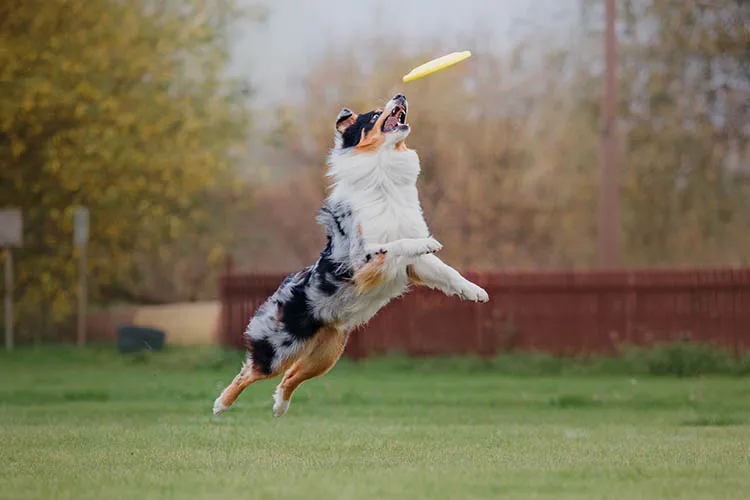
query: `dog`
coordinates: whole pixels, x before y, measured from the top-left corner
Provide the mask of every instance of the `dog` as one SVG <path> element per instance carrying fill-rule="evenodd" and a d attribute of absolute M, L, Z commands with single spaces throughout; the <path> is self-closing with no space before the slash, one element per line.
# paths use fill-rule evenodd
<path fill-rule="evenodd" d="M 406 291 L 410 284 L 425 286 L 472 301 L 485 302 L 490 299 L 485 291 L 434 255 L 443 247 L 430 234 L 420 205 L 416 183 L 421 169 L 417 152 L 406 147 L 405 141 L 412 128 L 407 122 L 408 104 L 405 96 L 399 93 L 383 108 L 359 114 L 345 108 L 337 116 L 334 127 L 334 147 L 330 153 L 328 175 L 332 181 L 332 188 L 316 220 L 325 228 L 327 243 L 315 264 L 285 278 L 276 292 L 259 307 L 247 326 L 244 336 L 247 347 L 247 359 L 239 373 L 214 402 L 213 413 L 219 415 L 228 409 L 246 387 L 256 381 L 284 375 L 273 396 L 273 415 L 279 418 L 287 412 L 293 392 L 302 382 L 327 373 L 341 357 L 351 331 L 368 321 L 386 304 Z"/>

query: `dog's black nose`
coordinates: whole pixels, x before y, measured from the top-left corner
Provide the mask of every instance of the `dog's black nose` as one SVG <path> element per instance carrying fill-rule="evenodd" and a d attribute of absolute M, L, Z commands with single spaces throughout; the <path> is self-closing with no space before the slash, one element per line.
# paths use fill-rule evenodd
<path fill-rule="evenodd" d="M 406 99 L 406 97 L 402 94 L 399 93 L 394 96 L 394 100 L 398 100 L 402 101 Z"/>

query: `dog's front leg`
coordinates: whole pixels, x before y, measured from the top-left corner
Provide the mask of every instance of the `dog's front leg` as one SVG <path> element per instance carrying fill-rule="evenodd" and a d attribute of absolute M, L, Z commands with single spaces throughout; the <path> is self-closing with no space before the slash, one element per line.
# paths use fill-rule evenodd
<path fill-rule="evenodd" d="M 407 238 L 386 243 L 365 245 L 364 261 L 356 271 L 353 276 L 357 291 L 360 295 L 371 289 L 384 279 L 386 269 L 392 266 L 402 269 L 400 259 L 406 259 L 410 262 L 420 257 L 440 250 L 443 246 L 432 238 Z"/>
<path fill-rule="evenodd" d="M 369 261 L 373 256 L 385 254 L 386 258 L 399 257 L 404 257 L 413 258 L 433 253 L 442 249 L 442 244 L 433 238 L 406 238 L 382 244 L 372 244 L 367 246 L 366 251 L 366 259 Z"/>
<path fill-rule="evenodd" d="M 437 289 L 448 295 L 457 295 L 464 299 L 479 302 L 487 302 L 490 298 L 485 290 L 463 277 L 458 271 L 446 264 L 434 255 L 423 255 L 416 260 L 413 264 L 409 266 L 409 274 L 411 278 L 415 283 L 424 285 L 434 289 Z"/>

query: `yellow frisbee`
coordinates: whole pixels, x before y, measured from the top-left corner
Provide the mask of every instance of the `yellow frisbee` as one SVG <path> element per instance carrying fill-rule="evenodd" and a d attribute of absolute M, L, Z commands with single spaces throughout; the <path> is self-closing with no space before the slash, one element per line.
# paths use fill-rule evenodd
<path fill-rule="evenodd" d="M 472 53 L 469 51 L 464 51 L 460 52 L 455 52 L 432 60 L 413 69 L 403 77 L 403 82 L 409 82 L 428 75 L 462 61 L 470 57 Z"/>

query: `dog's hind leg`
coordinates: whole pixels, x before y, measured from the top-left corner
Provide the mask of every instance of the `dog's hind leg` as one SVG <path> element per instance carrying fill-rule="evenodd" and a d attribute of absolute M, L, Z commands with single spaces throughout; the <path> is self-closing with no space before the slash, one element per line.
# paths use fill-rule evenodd
<path fill-rule="evenodd" d="M 215 401 L 213 407 L 213 415 L 219 415 L 228 409 L 236 400 L 245 388 L 254 382 L 267 378 L 269 376 L 261 374 L 254 370 L 251 363 L 247 363 L 243 367 L 240 372 L 234 379 L 230 385 L 226 387 Z"/>
<path fill-rule="evenodd" d="M 239 373 L 234 379 L 231 384 L 224 389 L 218 398 L 214 401 L 213 411 L 214 415 L 219 415 L 228 409 L 237 399 L 244 389 L 256 381 L 273 378 L 278 376 L 298 359 L 302 351 L 293 352 L 288 354 L 276 363 L 257 363 L 250 359 L 243 366 Z M 254 352 L 258 353 L 257 346 Z"/>
<path fill-rule="evenodd" d="M 287 412 L 293 392 L 305 381 L 327 373 L 336 363 L 343 353 L 348 337 L 348 331 L 332 327 L 325 327 L 318 332 L 313 341 L 317 343 L 305 354 L 300 357 L 287 371 L 274 394 L 274 401 L 273 412 L 275 417 L 281 417 Z"/>

